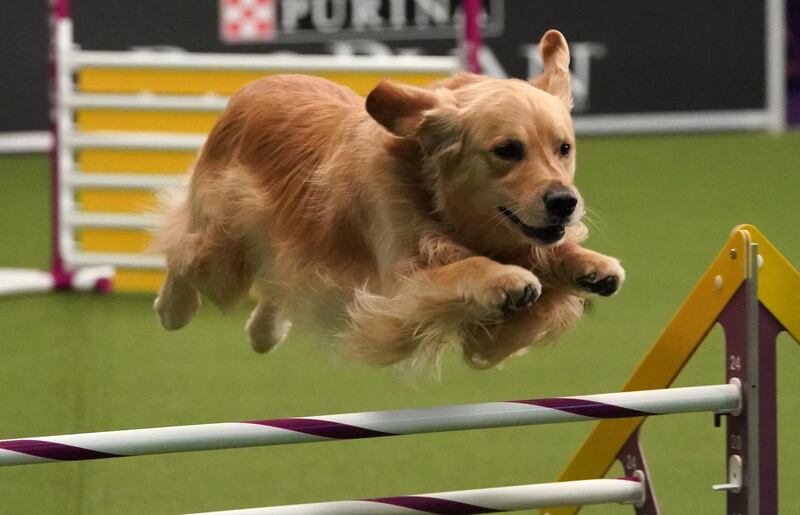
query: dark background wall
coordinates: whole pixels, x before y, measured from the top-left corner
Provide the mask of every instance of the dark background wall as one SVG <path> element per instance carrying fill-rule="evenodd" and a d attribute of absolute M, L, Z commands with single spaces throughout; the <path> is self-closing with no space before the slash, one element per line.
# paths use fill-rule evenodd
<path fill-rule="evenodd" d="M 47 77 L 47 6 L 45 0 L 0 0 L 0 132 L 44 130 L 48 127 Z"/>
<path fill-rule="evenodd" d="M 749 0 L 615 0 L 609 3 L 592 0 L 485 0 L 490 25 L 486 30 L 486 42 L 491 52 L 487 67 L 512 76 L 525 77 L 531 65 L 526 50 L 547 28 L 559 27 L 571 43 L 593 54 L 587 60 L 589 67 L 578 80 L 586 89 L 578 103 L 578 111 L 592 114 L 740 109 L 756 109 L 764 106 L 764 2 Z M 286 52 L 325 53 L 346 47 L 362 50 L 375 42 L 392 51 L 413 51 L 429 54 L 444 54 L 454 51 L 457 20 L 453 15 L 459 1 L 442 2 L 450 11 L 445 21 L 428 20 L 426 27 L 409 26 L 399 30 L 355 31 L 352 25 L 352 8 L 359 0 L 345 0 L 347 14 L 342 27 L 322 34 L 308 17 L 301 20 L 294 34 L 279 31 L 274 42 L 230 45 L 219 41 L 217 0 L 71 0 L 76 42 L 89 49 L 126 49 L 133 46 L 168 45 L 195 51 L 232 52 Z M 46 0 L 1 0 L 0 5 L 0 68 L 3 74 L 1 103 L 0 131 L 45 129 L 47 125 L 46 77 Z M 408 25 L 414 25 L 414 0 L 407 0 Z M 385 0 L 379 14 L 389 20 L 389 0 Z M 285 2 L 310 0 L 275 0 L 280 8 Z"/>

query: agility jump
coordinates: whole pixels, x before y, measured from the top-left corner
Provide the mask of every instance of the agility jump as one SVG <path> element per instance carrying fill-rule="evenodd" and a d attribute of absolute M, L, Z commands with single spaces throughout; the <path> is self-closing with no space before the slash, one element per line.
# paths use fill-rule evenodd
<path fill-rule="evenodd" d="M 545 507 L 549 515 L 576 514 L 582 504 L 631 503 L 638 515 L 660 514 L 638 439 L 638 429 L 647 416 L 706 411 L 727 419 L 726 442 L 728 481 L 714 487 L 727 493 L 729 515 L 777 514 L 777 466 L 775 352 L 776 336 L 784 330 L 800 342 L 800 318 L 795 307 L 800 299 L 800 275 L 763 235 L 753 226 L 738 226 L 620 393 L 461 405 L 444 407 L 158 428 L 17 439 L 0 441 L 0 466 L 123 457 L 150 454 L 380 437 L 408 434 L 596 420 L 600 422 L 555 483 L 242 510 L 230 513 L 429 513 L 444 514 L 487 513 Z M 727 384 L 668 389 L 713 325 L 718 322 L 725 328 Z M 616 459 L 622 463 L 626 476 L 614 479 L 602 479 Z"/>
<path fill-rule="evenodd" d="M 585 421 L 604 419 L 709 411 L 719 415 L 740 413 L 742 400 L 741 385 L 737 382 L 730 384 L 572 397 L 563 397 L 376 412 L 155 428 L 55 436 L 0 441 L 0 466 L 97 459 L 191 451 L 383 437 L 434 432 Z M 383 513 L 408 513 L 409 509 L 430 513 L 485 513 L 536 508 L 575 503 L 585 504 L 608 503 L 640 503 L 645 501 L 644 475 L 635 470 L 631 476 L 615 479 L 604 479 L 506 487 L 454 492 L 269 508 L 256 511 L 260 513 L 318 513 L 322 514 Z"/>

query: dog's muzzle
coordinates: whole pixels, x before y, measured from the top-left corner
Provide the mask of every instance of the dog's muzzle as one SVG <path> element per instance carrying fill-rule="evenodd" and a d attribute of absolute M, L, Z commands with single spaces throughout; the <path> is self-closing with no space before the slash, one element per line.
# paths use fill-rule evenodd
<path fill-rule="evenodd" d="M 543 227 L 533 227 L 526 224 L 507 208 L 501 206 L 498 209 L 510 222 L 516 226 L 528 237 L 536 240 L 544 244 L 551 244 L 557 242 L 563 238 L 565 234 L 565 226 L 562 224 Z"/>

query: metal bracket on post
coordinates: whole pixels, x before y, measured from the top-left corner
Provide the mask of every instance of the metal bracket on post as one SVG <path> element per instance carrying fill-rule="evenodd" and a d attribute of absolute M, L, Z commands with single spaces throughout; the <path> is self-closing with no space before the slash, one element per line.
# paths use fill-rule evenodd
<path fill-rule="evenodd" d="M 730 491 L 734 493 L 738 493 L 741 491 L 743 484 L 743 463 L 740 455 L 731 455 L 728 461 L 728 482 L 723 484 L 717 484 L 712 486 L 713 490 L 720 491 Z"/>
<path fill-rule="evenodd" d="M 740 380 L 742 387 L 742 413 L 728 416 L 726 425 L 727 483 L 713 487 L 727 493 L 727 515 L 777 515 L 777 454 L 775 350 L 776 338 L 783 326 L 758 302 L 758 245 L 751 244 L 744 264 L 747 268 L 747 278 L 718 318 L 725 332 L 726 345 L 725 366 L 728 381 Z M 737 259 L 733 253 L 730 258 Z"/>
<path fill-rule="evenodd" d="M 639 429 L 637 429 L 625 443 L 616 457 L 623 467 L 626 476 L 635 477 L 643 483 L 644 491 L 644 497 L 641 502 L 634 505 L 636 515 L 660 515 L 660 511 L 653 491 L 651 478 L 639 440 Z"/>

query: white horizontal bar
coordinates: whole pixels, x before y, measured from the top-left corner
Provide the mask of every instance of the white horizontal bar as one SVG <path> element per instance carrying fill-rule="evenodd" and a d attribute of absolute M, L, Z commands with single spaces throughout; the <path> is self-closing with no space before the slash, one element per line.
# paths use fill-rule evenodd
<path fill-rule="evenodd" d="M 762 130 L 770 127 L 770 116 L 765 110 L 736 110 L 734 111 L 706 111 L 659 113 L 643 113 L 596 115 L 576 115 L 574 121 L 576 132 L 580 135 L 600 135 L 646 133 L 705 132 L 724 130 Z"/>
<path fill-rule="evenodd" d="M 205 135 L 145 132 L 98 132 L 88 133 L 75 133 L 67 135 L 64 142 L 66 146 L 78 149 L 85 148 L 145 149 L 154 150 L 196 150 L 200 148 L 205 140 Z"/>
<path fill-rule="evenodd" d="M 66 435 L 0 441 L 0 466 L 39 462 L 34 457 L 47 456 L 57 460 L 66 445 L 73 454 L 73 459 L 86 459 L 271 445 L 474 429 L 586 421 L 608 418 L 625 418 L 655 415 L 709 411 L 717 413 L 733 413 L 740 408 L 741 394 L 738 386 L 731 384 L 517 401 L 457 405 L 429 408 L 395 410 L 295 418 L 140 429 Z M 90 264 L 119 264 L 108 259 Z M 67 263 L 74 264 L 76 255 L 68 256 Z"/>
<path fill-rule="evenodd" d="M 53 141 L 50 131 L 32 131 L 30 132 L 10 132 L 0 133 L 0 153 L 42 153 L 49 152 L 52 148 Z"/>
<path fill-rule="evenodd" d="M 112 189 L 155 189 L 181 187 L 187 182 L 184 174 L 178 174 L 112 173 L 91 172 L 93 173 L 73 173 L 66 176 L 64 183 L 74 188 L 90 188 L 94 187 Z"/>
<path fill-rule="evenodd" d="M 298 72 L 319 71 L 350 72 L 407 73 L 435 73 L 450 74 L 459 71 L 459 63 L 457 57 L 443 56 L 416 56 L 410 55 L 388 56 L 307 55 L 283 53 L 277 54 L 233 54 L 143 50 L 123 51 L 88 51 L 78 50 L 69 52 L 69 60 L 73 68 L 92 67 L 120 68 L 177 69 L 264 71 L 294 71 Z"/>
<path fill-rule="evenodd" d="M 110 213 L 99 212 L 95 213 L 85 212 L 63 213 L 65 222 L 68 226 L 77 227 L 114 228 L 149 229 L 157 226 L 159 219 L 156 215 L 146 214 Z"/>
<path fill-rule="evenodd" d="M 56 287 L 56 281 L 53 272 L 30 269 L 14 269 L 0 268 L 0 296 L 35 293 L 51 291 Z M 115 271 L 109 266 L 102 267 L 82 268 L 75 270 L 70 275 L 70 288 L 80 291 L 89 291 L 97 289 L 99 280 L 112 280 Z"/>
<path fill-rule="evenodd" d="M 382 412 L 354 413 L 322 417 L 329 420 L 388 433 L 410 434 L 428 432 L 523 425 L 536 425 L 582 421 L 605 418 L 620 418 L 645 415 L 655 415 L 705 411 L 729 413 L 738 409 L 740 398 L 740 388 L 731 384 L 720 385 L 588 395 L 573 397 L 494 403 L 473 404 Z"/>
<path fill-rule="evenodd" d="M 0 268 L 0 296 L 43 292 L 53 290 L 55 283 L 53 274 L 48 271 L 44 271 L 32 269 L 20 269 Z"/>
<path fill-rule="evenodd" d="M 548 483 L 433 493 L 352 501 L 339 501 L 212 512 L 208 512 L 204 515 L 359 515 L 409 515 L 423 513 L 451 513 L 463 513 L 467 508 L 469 513 L 492 513 L 564 506 L 615 503 L 631 504 L 641 501 L 645 495 L 643 483 L 632 479 L 598 479 Z"/>
<path fill-rule="evenodd" d="M 129 253 L 96 252 L 82 252 L 72 250 L 64 253 L 63 257 L 66 264 L 70 267 L 81 267 L 111 265 L 118 268 L 147 269 L 163 269 L 165 266 L 165 260 L 163 256 Z"/>
<path fill-rule="evenodd" d="M 164 110 L 197 111 L 220 111 L 225 108 L 229 97 L 217 95 L 159 95 L 144 92 L 136 94 L 95 94 L 73 93 L 62 100 L 63 105 L 75 109 L 114 109 L 137 110 Z"/>

